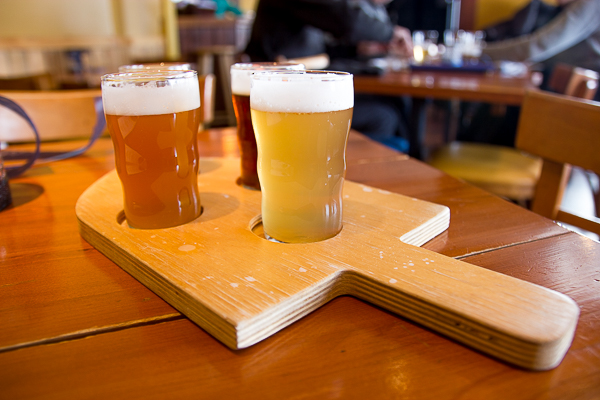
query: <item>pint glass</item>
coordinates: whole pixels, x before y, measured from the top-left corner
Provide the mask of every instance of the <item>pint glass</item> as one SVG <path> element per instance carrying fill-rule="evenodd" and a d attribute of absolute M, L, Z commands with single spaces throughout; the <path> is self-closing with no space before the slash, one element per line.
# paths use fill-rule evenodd
<path fill-rule="evenodd" d="M 345 176 L 345 153 L 354 105 L 353 76 L 349 73 L 325 71 L 278 71 L 274 72 L 258 72 L 253 75 L 250 99 L 252 119 L 258 146 L 258 171 L 262 193 L 262 219 L 265 235 L 269 238 L 288 243 L 300 243 L 320 241 L 335 236 L 342 228 L 342 192 Z"/>
<path fill-rule="evenodd" d="M 257 71 L 278 70 L 304 70 L 304 64 L 288 62 L 284 63 L 264 62 L 258 62 L 256 63 L 239 63 L 232 65 L 230 72 L 231 76 L 232 100 L 237 121 L 237 132 L 241 161 L 241 174 L 239 182 L 242 186 L 251 189 L 260 190 L 260 185 L 257 173 L 257 150 L 256 141 L 250 115 L 250 78 L 253 73 Z"/>
<path fill-rule="evenodd" d="M 102 93 L 105 115 L 115 151 L 116 168 L 123 188 L 125 216 L 129 225 L 135 228 L 166 228 L 190 222 L 200 215 L 201 207 L 197 181 L 199 158 L 197 146 L 197 135 L 200 118 L 200 101 L 197 75 L 196 71 L 149 71 L 145 72 L 109 74 L 102 77 Z"/>

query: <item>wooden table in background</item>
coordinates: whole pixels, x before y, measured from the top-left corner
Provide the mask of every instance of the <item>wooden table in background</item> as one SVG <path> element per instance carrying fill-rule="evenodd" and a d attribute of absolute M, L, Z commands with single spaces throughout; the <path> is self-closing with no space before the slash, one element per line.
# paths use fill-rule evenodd
<path fill-rule="evenodd" d="M 451 207 L 450 229 L 423 246 L 428 249 L 565 293 L 579 303 L 581 314 L 574 342 L 561 365 L 548 372 L 529 372 L 501 363 L 406 320 L 349 296 L 337 298 L 291 326 L 250 348 L 234 352 L 221 344 L 85 242 L 79 235 L 74 205 L 84 190 L 115 166 L 111 141 L 104 137 L 82 157 L 34 167 L 23 176 L 10 182 L 14 203 L 0 215 L 0 399 L 142 398 L 149 399 L 182 398 L 307 399 L 328 398 L 361 399 L 409 398 L 414 399 L 598 399 L 600 395 L 600 245 L 532 213 L 450 177 L 426 165 L 353 133 L 348 146 L 347 179 Z M 207 130 L 200 137 L 202 156 L 236 157 L 238 153 L 234 128 Z M 44 143 L 44 148 L 72 148 L 82 142 Z"/>
<path fill-rule="evenodd" d="M 517 106 L 522 103 L 525 92 L 530 89 L 535 88 L 541 83 L 538 74 L 528 74 L 522 77 L 513 77 L 503 76 L 497 72 L 480 73 L 435 71 L 389 71 L 380 76 L 371 76 L 355 75 L 354 80 L 355 92 L 373 94 L 395 96 L 409 96 L 413 98 L 411 117 L 409 124 L 411 149 L 409 154 L 418 159 L 424 159 L 425 112 L 425 107 L 427 99 L 473 101 Z"/>

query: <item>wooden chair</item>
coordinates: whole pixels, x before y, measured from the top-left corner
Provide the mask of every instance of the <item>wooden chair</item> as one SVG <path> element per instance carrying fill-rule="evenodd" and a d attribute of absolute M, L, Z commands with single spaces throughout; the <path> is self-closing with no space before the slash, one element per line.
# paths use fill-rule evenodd
<path fill-rule="evenodd" d="M 584 99 L 593 99 L 598 87 L 599 76 L 598 72 L 568 65 L 560 63 L 554 67 L 552 75 L 548 83 L 548 89 L 556 93 L 564 94 Z"/>
<path fill-rule="evenodd" d="M 101 89 L 85 89 L 81 90 L 34 91 L 1 91 L 0 95 L 16 102 L 27 114 L 35 124 L 42 141 L 48 141 L 81 138 L 89 138 L 92 131 L 97 122 L 97 114 L 95 106 L 96 99 L 101 97 Z M 29 126 L 21 117 L 4 107 L 0 107 L 0 140 L 7 142 L 29 142 L 35 140 L 33 132 Z"/>
<path fill-rule="evenodd" d="M 10 164 L 6 166 L 8 177 L 13 178 L 23 173 L 35 163 L 56 161 L 80 155 L 86 152 L 105 131 L 106 124 L 102 107 L 101 90 L 55 91 L 12 91 L 0 92 L 0 140 L 4 142 L 35 142 L 35 149 L 31 151 L 13 151 L 10 146 L 3 153 L 3 158 Z M 77 148 L 66 151 L 52 151 L 42 150 L 40 146 L 42 141 L 68 139 L 83 138 L 88 139 L 86 144 Z"/>
<path fill-rule="evenodd" d="M 589 100 L 593 99 L 597 91 L 598 87 L 599 76 L 598 72 L 577 67 L 574 68 L 568 85 L 564 93 L 575 97 Z"/>
<path fill-rule="evenodd" d="M 568 93 L 567 90 L 574 68 L 573 66 L 562 63 L 558 63 L 553 69 L 549 80 L 547 86 L 549 90 L 556 93 L 560 93 L 564 94 Z"/>
<path fill-rule="evenodd" d="M 600 235 L 600 219 L 593 217 L 588 218 L 561 210 L 560 206 L 565 188 L 569 178 L 571 166 L 576 166 L 600 175 L 600 157 L 598 153 L 600 146 L 600 102 L 581 100 L 573 97 L 536 91 L 527 92 L 522 108 L 516 141 L 517 148 L 540 157 L 543 163 L 540 176 L 536 184 L 531 206 L 531 210 L 548 218 L 566 223 Z"/>
<path fill-rule="evenodd" d="M 518 149 L 508 147 L 481 143 L 453 142 L 433 152 L 428 161 L 429 164 L 453 176 L 464 180 L 499 196 L 507 198 L 525 206 L 532 199 L 536 184 L 539 178 L 542 166 L 541 158 L 531 156 Z M 590 100 L 595 94 L 598 83 L 598 74 L 588 70 L 562 65 L 554 70 L 550 82 L 550 86 L 554 85 L 553 89 L 571 96 L 579 95 Z"/>

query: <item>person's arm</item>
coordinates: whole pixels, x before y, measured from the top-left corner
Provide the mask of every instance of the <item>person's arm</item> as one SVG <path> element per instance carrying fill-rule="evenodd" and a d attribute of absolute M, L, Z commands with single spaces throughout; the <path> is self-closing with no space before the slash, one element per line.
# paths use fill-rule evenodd
<path fill-rule="evenodd" d="M 595 31 L 600 28 L 600 0 L 579 0 L 569 6 L 554 19 L 545 26 L 528 35 L 516 38 L 488 44 L 482 52 L 493 60 L 500 60 L 519 61 L 536 63 L 544 61 L 568 49 L 587 38 Z"/>

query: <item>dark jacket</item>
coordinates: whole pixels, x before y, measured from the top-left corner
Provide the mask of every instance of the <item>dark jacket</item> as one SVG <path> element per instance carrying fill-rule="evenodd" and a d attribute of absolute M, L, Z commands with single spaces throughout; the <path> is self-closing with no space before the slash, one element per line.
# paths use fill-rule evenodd
<path fill-rule="evenodd" d="M 259 0 L 250 40 L 245 51 L 252 61 L 274 61 L 279 55 L 289 59 L 327 53 L 327 46 L 331 39 L 338 43 L 354 44 L 362 40 L 369 40 L 387 42 L 392 38 L 393 26 L 383 6 L 376 6 L 366 0 Z"/>

